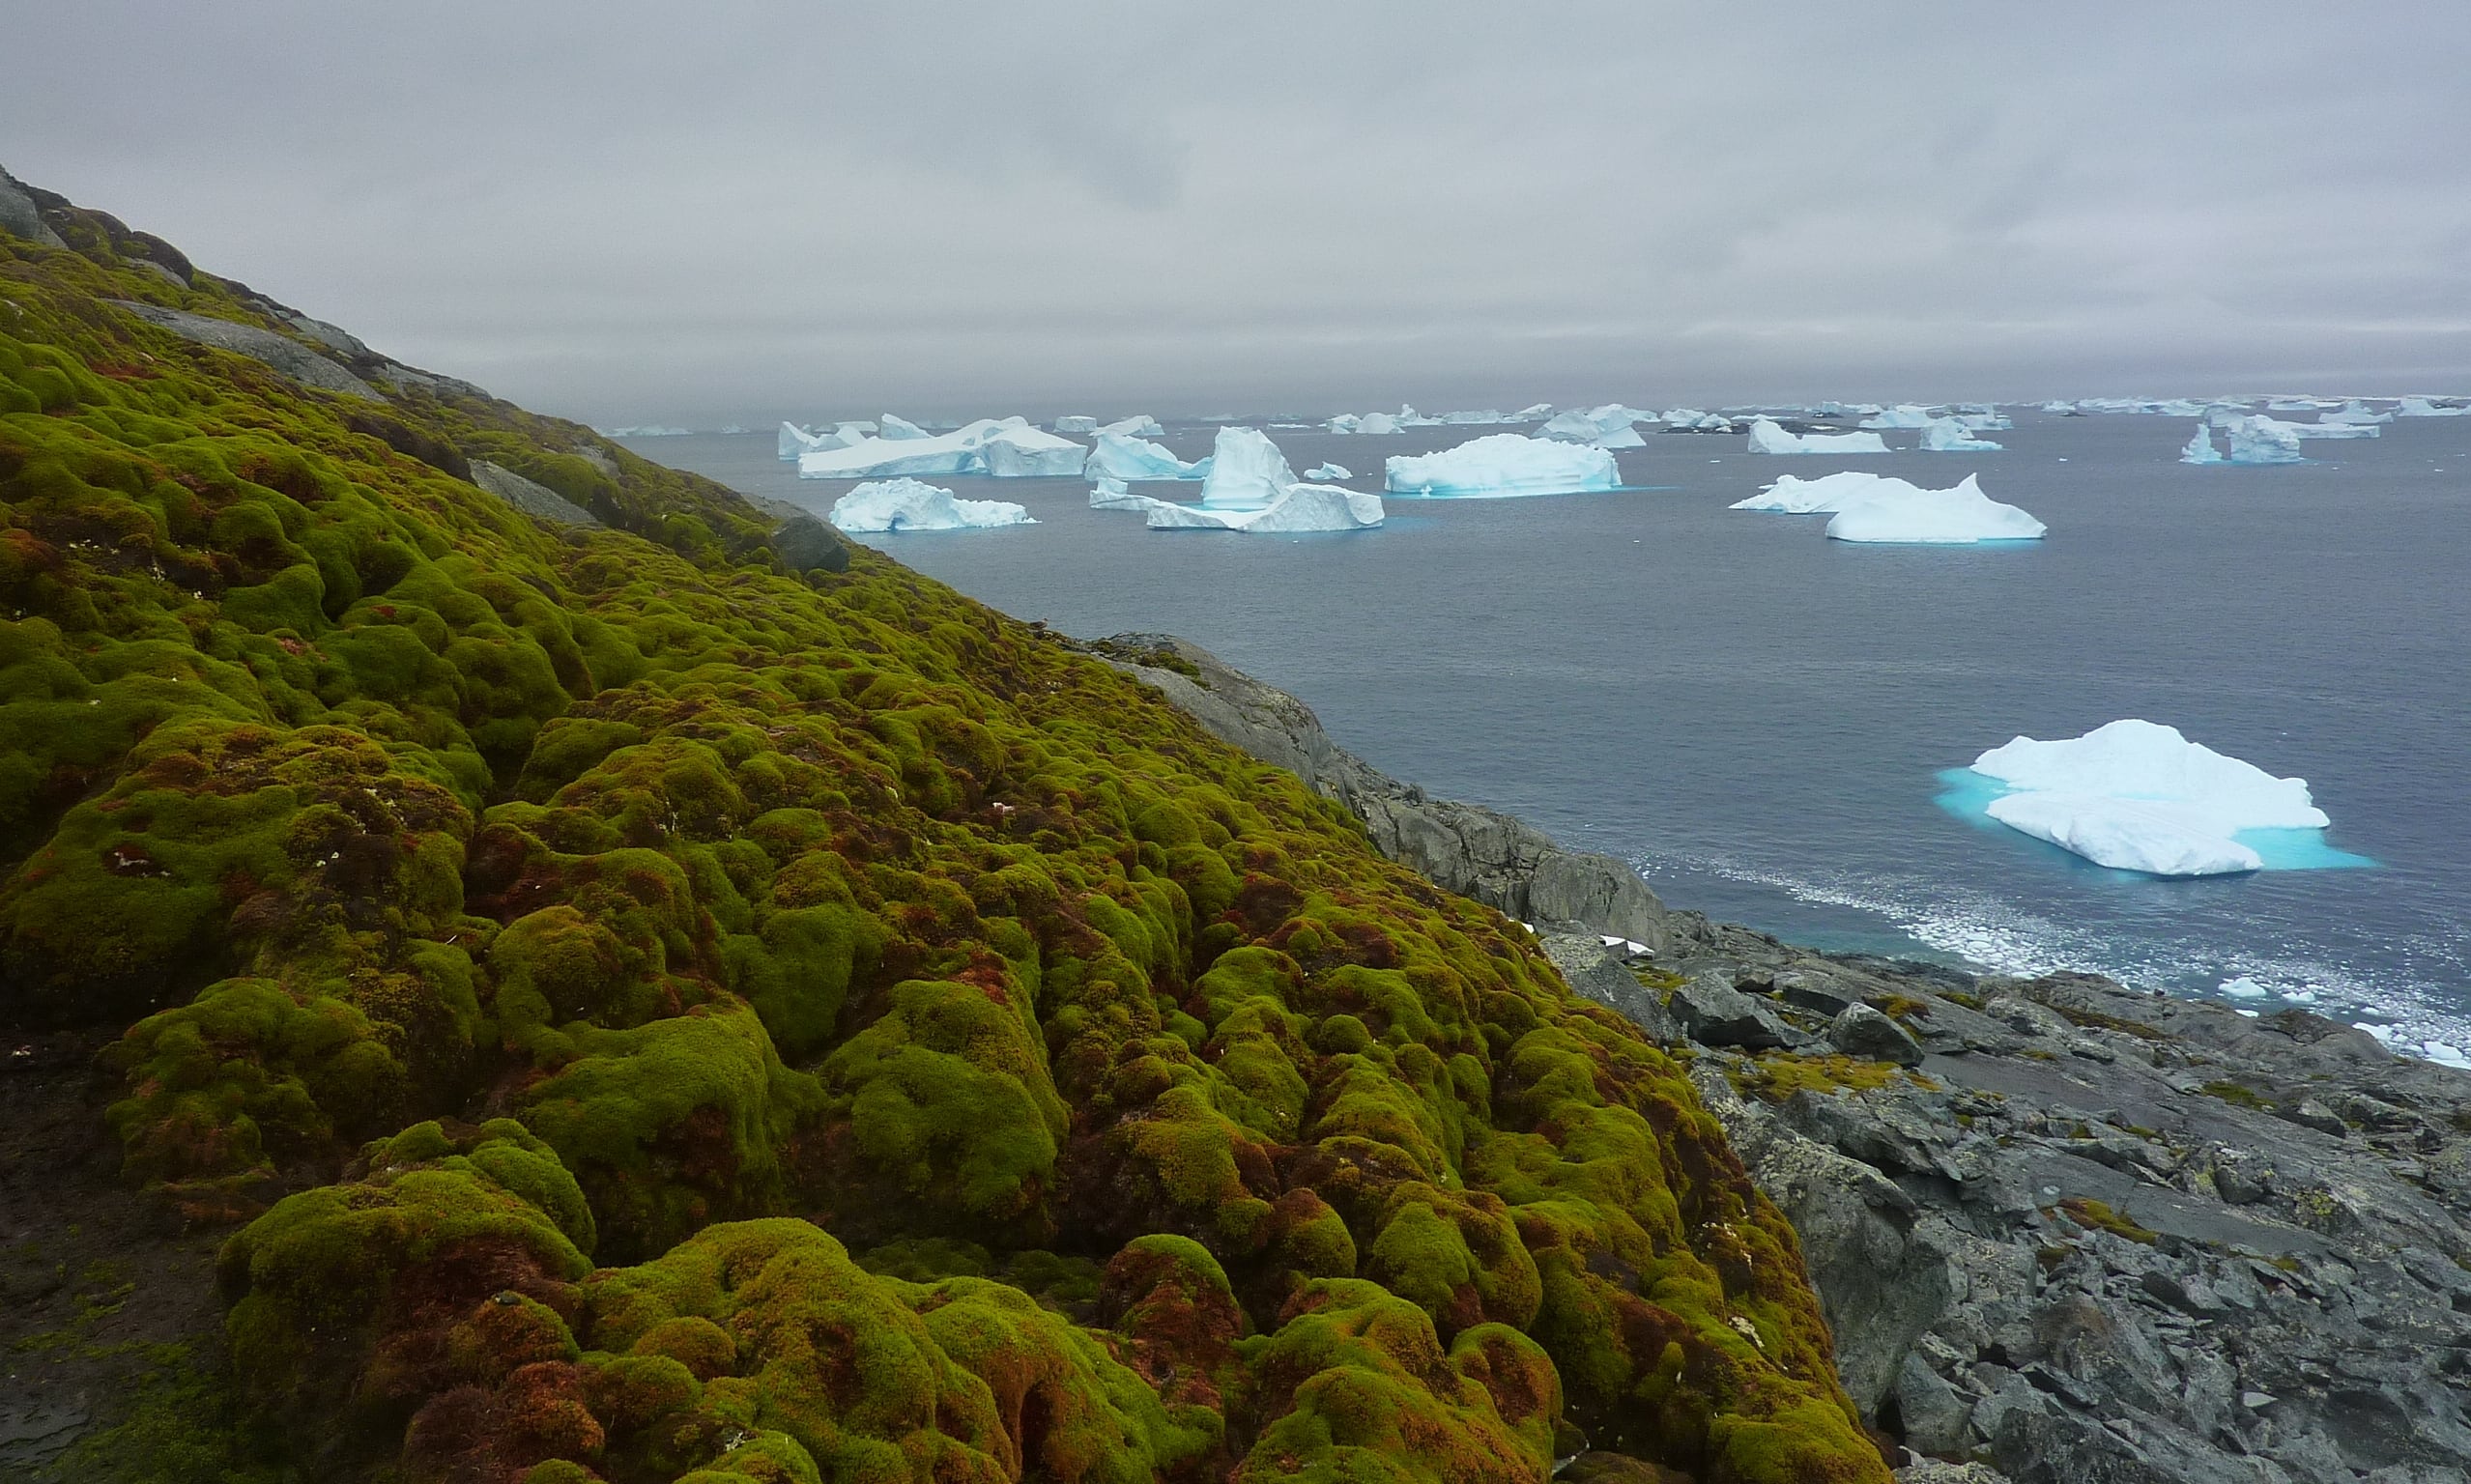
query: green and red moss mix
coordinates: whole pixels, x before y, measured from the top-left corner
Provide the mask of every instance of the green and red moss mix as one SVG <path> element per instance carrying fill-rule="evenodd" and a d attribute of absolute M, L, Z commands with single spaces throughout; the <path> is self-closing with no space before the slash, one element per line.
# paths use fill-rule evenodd
<path fill-rule="evenodd" d="M 1791 1230 L 1754 1190 L 1674 1065 L 1616 1015 L 1572 997 L 1519 928 L 1389 863 L 1293 777 L 1230 751 L 1110 668 L 863 550 L 841 571 L 788 571 L 754 508 L 576 428 L 465 394 L 332 397 L 149 326 L 105 300 L 139 299 L 289 331 L 233 285 L 129 267 L 158 250 L 100 214 L 60 213 L 71 249 L 0 243 L 0 1020 L 129 1027 L 107 1058 L 127 1172 L 197 1219 L 240 1222 L 221 1253 L 232 1385 L 265 1458 L 307 1477 L 524 1481 L 1534 1480 L 1582 1445 L 1709 1482 L 1884 1479 L 1840 1388 Z M 512 467 L 600 515 L 607 528 L 543 527 L 458 477 L 473 457 Z"/>

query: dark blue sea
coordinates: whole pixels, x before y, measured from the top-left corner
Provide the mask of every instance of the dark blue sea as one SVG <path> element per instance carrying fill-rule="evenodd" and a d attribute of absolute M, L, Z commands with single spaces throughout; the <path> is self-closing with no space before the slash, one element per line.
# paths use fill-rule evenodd
<path fill-rule="evenodd" d="M 2214 995 L 2233 980 L 2247 1009 L 2300 1003 L 2446 1055 L 2471 1045 L 2471 418 L 2396 420 L 2377 440 L 2308 442 L 2315 462 L 2281 468 L 2186 467 L 2175 461 L 2193 424 L 2181 417 L 2018 414 L 2002 453 L 1753 457 L 1738 436 L 1654 433 L 1618 457 L 1626 488 L 1615 493 L 1500 500 L 1394 501 L 1382 529 L 1303 537 L 1149 531 L 1136 514 L 1090 511 L 1081 480 L 934 479 L 966 498 L 1019 500 L 1040 523 L 1028 528 L 863 538 L 1000 610 L 1085 637 L 1136 629 L 1179 633 L 1310 702 L 1341 744 L 1433 791 L 1515 812 L 1572 844 L 1631 859 L 1668 901 L 1805 943 L 2025 972 L 2074 967 L 2181 993 Z M 2017 735 L 2067 738 L 2122 716 L 2167 723 L 2216 750 L 2308 783 L 2334 822 L 2327 842 L 2374 866 L 2172 881 L 2110 871 L 1942 802 L 1942 773 Z M 1783 471 L 1809 477 L 1857 467 L 1941 488 L 1967 475 L 2049 524 L 2046 541 L 1980 550 L 1847 545 L 1824 539 L 1825 520 L 1725 509 Z M 849 481 L 798 481 L 767 433 L 639 440 L 646 456 L 824 512 Z M 1419 428 L 1392 437 L 1335 436 L 1263 420 L 1298 471 L 1334 460 L 1378 490 L 1384 455 L 1442 449 L 1494 428 Z M 1210 451 L 1213 427 L 1170 425 L 1166 442 L 1187 460 Z"/>

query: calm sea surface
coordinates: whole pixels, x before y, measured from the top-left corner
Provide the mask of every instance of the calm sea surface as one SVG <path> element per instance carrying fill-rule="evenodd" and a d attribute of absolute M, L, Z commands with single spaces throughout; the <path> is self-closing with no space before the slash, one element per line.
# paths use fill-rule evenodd
<path fill-rule="evenodd" d="M 2316 463 L 2282 468 L 2191 468 L 2174 462 L 2191 421 L 2146 415 L 2020 415 L 2002 453 L 1778 458 L 1747 455 L 1738 436 L 1656 434 L 1620 457 L 1623 492 L 1506 500 L 1393 501 L 1383 529 L 1306 538 L 1147 530 L 1136 514 L 1089 511 L 1081 480 L 939 479 L 964 497 L 1022 502 L 1036 527 L 864 538 L 995 608 L 1086 637 L 1137 629 L 1180 634 L 1310 702 L 1338 740 L 1395 776 L 1520 814 L 1573 844 L 1632 859 L 1668 901 L 1813 944 L 2025 970 L 2070 966 L 2191 994 L 2244 975 L 2281 997 L 2420 1040 L 2471 1046 L 2471 418 L 2398 420 L 2376 441 L 2309 442 Z M 2065 737 L 2134 715 L 2280 774 L 2304 776 L 2335 822 L 2328 841 L 2376 866 L 2169 882 L 2113 872 L 1938 804 L 1939 774 L 2014 736 Z M 1849 546 L 1823 538 L 1824 520 L 1725 510 L 1783 471 L 1812 477 L 1845 468 L 1875 470 L 1937 487 L 1977 471 L 1985 491 L 2048 522 L 2043 543 L 1979 550 Z M 646 456 L 823 512 L 849 481 L 798 481 L 766 434 L 643 439 Z M 1384 456 L 1451 446 L 1488 428 L 1426 428 L 1372 439 L 1272 427 L 1297 471 L 1333 460 L 1377 490 Z M 1213 428 L 1171 426 L 1165 442 L 1188 460 L 1210 450 Z M 1147 489 L 1197 499 L 1197 484 Z"/>

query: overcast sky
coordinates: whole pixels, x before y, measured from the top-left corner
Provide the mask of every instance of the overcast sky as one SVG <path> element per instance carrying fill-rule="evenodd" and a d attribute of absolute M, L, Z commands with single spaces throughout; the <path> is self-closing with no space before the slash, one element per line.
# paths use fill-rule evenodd
<path fill-rule="evenodd" d="M 1460 4 L 1443 0 L 821 4 L 312 0 L 0 0 L 0 165 L 181 244 L 198 263 L 351 328 L 381 349 L 540 408 L 606 423 L 830 415 L 1326 410 L 1568 402 L 2154 394 L 2294 387 L 2471 392 L 2471 0 L 2396 0 L 2370 7 L 2088 0 L 2066 4 Z"/>

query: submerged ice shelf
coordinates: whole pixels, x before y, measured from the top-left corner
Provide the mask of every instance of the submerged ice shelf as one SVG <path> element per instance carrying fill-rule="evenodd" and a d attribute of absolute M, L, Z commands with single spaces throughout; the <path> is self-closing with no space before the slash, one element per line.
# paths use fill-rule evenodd
<path fill-rule="evenodd" d="M 2175 728 L 2126 718 L 2073 739 L 2043 741 L 2023 737 L 1981 754 L 1968 768 L 1942 773 L 1941 805 L 1956 813 L 1986 818 L 2112 869 L 2169 877 L 2243 873 L 2259 870 L 2367 866 L 2373 863 L 2324 844 L 2328 816 L 2314 805 L 2305 779 L 2277 777 L 2187 739 Z"/>

